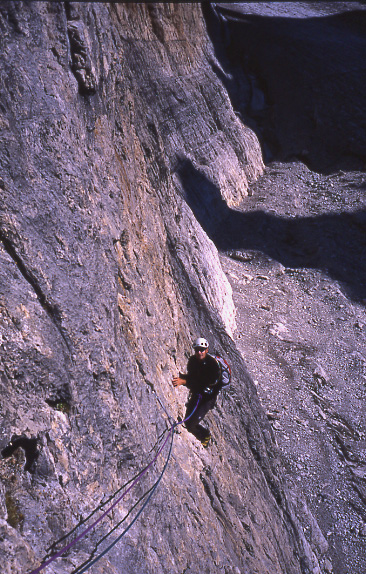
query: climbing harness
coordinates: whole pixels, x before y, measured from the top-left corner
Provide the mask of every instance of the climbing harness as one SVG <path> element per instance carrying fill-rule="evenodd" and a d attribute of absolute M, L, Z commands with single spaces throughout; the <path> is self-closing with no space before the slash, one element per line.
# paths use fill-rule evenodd
<path fill-rule="evenodd" d="M 126 533 L 132 526 L 148 503 L 155 491 L 167 467 L 170 457 L 172 449 L 174 437 L 174 430 L 180 425 L 184 423 L 192 417 L 197 408 L 202 396 L 199 394 L 196 406 L 190 415 L 183 420 L 171 424 L 168 434 L 162 445 L 153 459 L 137 476 L 132 482 L 125 492 L 106 510 L 102 513 L 103 514 L 68 544 L 34 570 L 28 574 L 38 574 L 47 566 L 66 552 L 94 528 L 105 516 L 111 512 L 139 481 L 158 458 L 165 446 L 171 435 L 171 442 L 168 457 L 161 473 L 153 488 L 143 506 L 130 524 L 113 543 L 81 570 L 77 570 L 78 574 L 85 572 L 90 566 L 94 564 L 108 552 Z"/>

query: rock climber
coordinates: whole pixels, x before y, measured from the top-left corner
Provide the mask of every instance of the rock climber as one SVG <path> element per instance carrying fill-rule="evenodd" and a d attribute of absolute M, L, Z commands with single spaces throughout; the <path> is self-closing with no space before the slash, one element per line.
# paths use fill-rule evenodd
<path fill-rule="evenodd" d="M 195 353 L 189 358 L 187 366 L 187 374 L 180 373 L 171 380 L 174 387 L 184 385 L 189 389 L 190 393 L 186 407 L 186 411 L 185 418 L 188 418 L 186 425 L 187 430 L 195 436 L 202 444 L 205 448 L 208 446 L 211 436 L 210 431 L 199 424 L 208 411 L 215 406 L 217 395 L 221 388 L 221 377 L 220 368 L 215 358 L 208 354 L 209 342 L 203 338 L 199 338 L 194 341 L 193 346 Z M 197 407 L 192 416 L 190 416 L 197 405 Z"/>

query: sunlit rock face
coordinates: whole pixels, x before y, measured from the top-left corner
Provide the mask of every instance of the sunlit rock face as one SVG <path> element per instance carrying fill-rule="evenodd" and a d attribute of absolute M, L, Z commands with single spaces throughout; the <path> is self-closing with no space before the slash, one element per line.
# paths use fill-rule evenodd
<path fill-rule="evenodd" d="M 37 568 L 56 541 L 55 551 L 67 545 L 107 508 L 109 497 L 140 472 L 153 457 L 169 424 L 165 409 L 175 418 L 184 416 L 185 390 L 175 391 L 169 383 L 174 372 L 184 370 L 192 339 L 202 334 L 232 363 L 233 385 L 207 419 L 215 439 L 207 452 L 181 427 L 175 438 L 173 456 L 158 490 L 139 519 L 115 547 L 89 570 L 94 573 L 258 572 L 262 574 L 316 572 L 320 552 L 306 540 L 292 499 L 285 494 L 272 433 L 242 360 L 230 336 L 236 325 L 230 286 L 221 270 L 216 248 L 206 235 L 210 210 L 218 204 L 237 205 L 264 166 L 256 136 L 237 120 L 218 74 L 218 65 L 207 37 L 199 4 L 6 3 L 0 6 L 1 51 L 0 132 L 1 384 L 0 495 L 1 560 L 4 572 L 14 574 Z M 48 570 L 67 574 L 97 555 L 124 530 L 139 508 L 134 506 L 154 484 L 164 466 L 160 457 L 134 490 Z M 108 539 L 102 540 L 130 511 L 130 515 Z"/>

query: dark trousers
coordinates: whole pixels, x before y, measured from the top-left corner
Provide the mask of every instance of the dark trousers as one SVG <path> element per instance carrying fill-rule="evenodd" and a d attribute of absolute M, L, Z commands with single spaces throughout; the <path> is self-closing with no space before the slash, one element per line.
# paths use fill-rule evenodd
<path fill-rule="evenodd" d="M 199 424 L 209 410 L 215 406 L 216 400 L 216 396 L 212 397 L 203 397 L 199 400 L 198 407 L 197 404 L 199 396 L 194 394 L 189 397 L 186 410 L 185 419 L 191 417 L 186 421 L 185 425 L 188 431 L 194 435 L 198 440 L 202 441 L 210 436 L 210 431 Z M 193 416 L 189 415 L 194 411 Z M 197 406 L 196 410 L 193 409 Z"/>

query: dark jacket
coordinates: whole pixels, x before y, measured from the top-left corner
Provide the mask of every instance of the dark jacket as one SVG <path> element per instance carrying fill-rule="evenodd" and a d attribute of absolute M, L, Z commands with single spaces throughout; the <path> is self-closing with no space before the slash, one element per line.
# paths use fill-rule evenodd
<path fill-rule="evenodd" d="M 181 377 L 185 379 L 187 388 L 194 394 L 204 394 L 205 389 L 212 389 L 210 396 L 215 396 L 221 388 L 221 375 L 220 368 L 216 360 L 211 355 L 207 354 L 204 360 L 200 360 L 194 355 L 189 358 L 187 366 L 187 375 L 181 375 Z"/>

